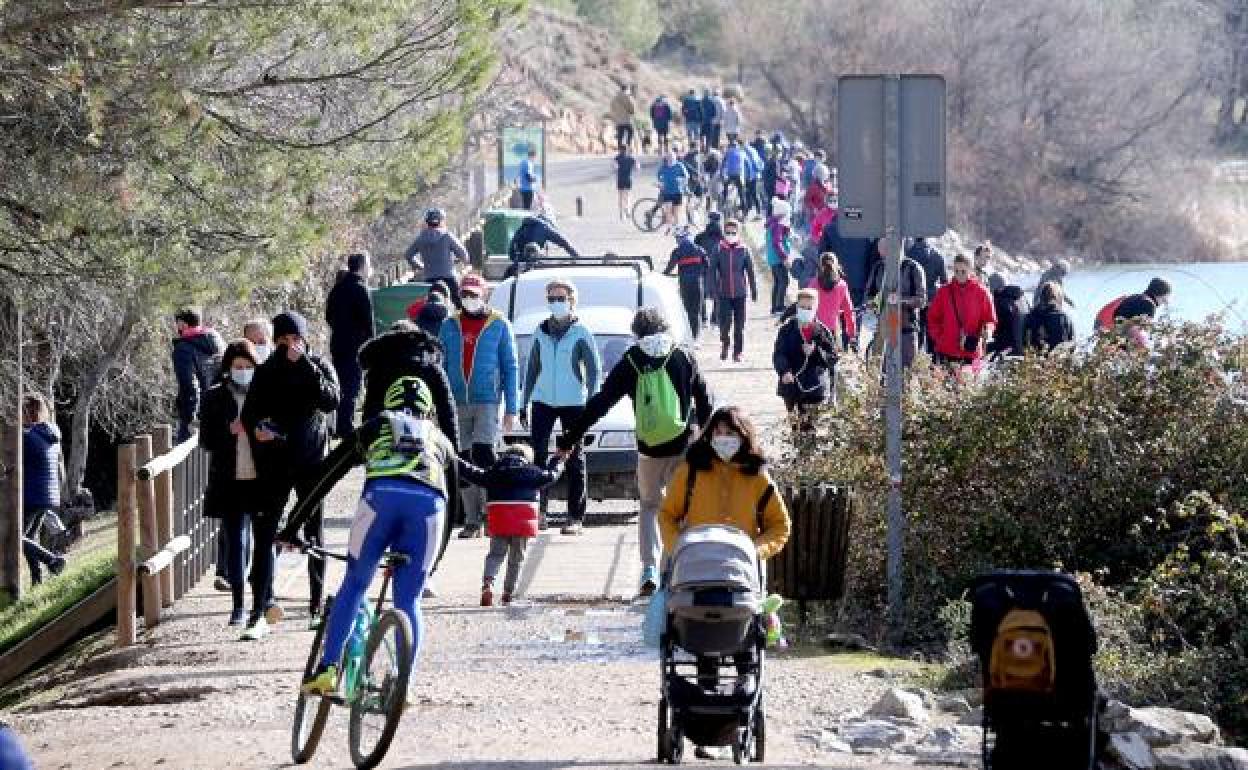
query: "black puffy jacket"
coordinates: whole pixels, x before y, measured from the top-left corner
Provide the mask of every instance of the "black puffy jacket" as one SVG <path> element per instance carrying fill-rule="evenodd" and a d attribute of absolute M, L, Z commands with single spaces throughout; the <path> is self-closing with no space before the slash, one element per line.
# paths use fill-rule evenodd
<path fill-rule="evenodd" d="M 994 294 L 994 301 L 998 322 L 993 341 L 988 347 L 988 352 L 1011 356 L 1022 356 L 1025 352 L 1024 329 L 1026 320 L 1031 308 L 1025 294 L 1021 288 L 1015 285 L 1007 285 Z"/>
<path fill-rule="evenodd" d="M 189 425 L 197 418 L 202 395 L 216 379 L 225 345 L 219 334 L 212 329 L 204 329 L 191 335 L 177 338 L 173 341 L 172 360 L 177 386 L 177 408 L 178 416 L 183 425 Z"/>
<path fill-rule="evenodd" d="M 1075 336 L 1073 323 L 1069 315 L 1063 308 L 1050 303 L 1035 307 L 1026 317 L 1024 336 L 1026 346 L 1046 353 L 1061 344 L 1073 341 Z"/>
<path fill-rule="evenodd" d="M 386 332 L 371 340 L 359 352 L 360 363 L 365 372 L 365 388 L 362 420 L 366 421 L 382 412 L 386 389 L 399 378 L 405 376 L 417 376 L 424 382 L 432 394 L 439 428 L 458 452 L 460 446 L 456 405 L 443 364 L 443 350 L 438 340 L 422 330 Z"/>
<path fill-rule="evenodd" d="M 794 317 L 783 323 L 778 332 L 773 351 L 773 365 L 779 377 L 789 372 L 795 376 L 795 382 L 791 384 L 779 383 L 776 394 L 784 398 L 791 398 L 803 404 L 820 404 L 827 400 L 829 392 L 829 373 L 838 358 L 835 340 L 831 331 L 822 323 L 815 319 L 811 340 L 814 345 L 814 351 L 808 356 L 802 351 L 805 341 L 798 320 Z"/>
<path fill-rule="evenodd" d="M 360 275 L 345 271 L 327 296 L 325 317 L 330 327 L 330 354 L 335 361 L 354 359 L 362 345 L 373 336 L 373 312 L 371 296 Z"/>

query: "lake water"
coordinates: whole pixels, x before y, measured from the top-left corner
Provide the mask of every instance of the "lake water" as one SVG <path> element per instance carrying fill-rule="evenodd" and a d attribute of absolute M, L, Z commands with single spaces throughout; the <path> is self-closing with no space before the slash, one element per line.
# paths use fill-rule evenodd
<path fill-rule="evenodd" d="M 1178 320 L 1199 321 L 1213 314 L 1223 313 L 1227 329 L 1248 334 L 1248 262 L 1233 263 L 1201 263 L 1158 265 L 1122 265 L 1076 266 L 1064 281 L 1065 292 L 1076 305 L 1070 309 L 1075 324 L 1077 335 L 1083 337 L 1091 334 L 1096 313 L 1108 302 L 1122 295 L 1143 292 L 1152 277 L 1159 276 L 1168 280 L 1174 288 L 1172 300 L 1162 314 Z M 1018 276 L 1015 282 L 1029 291 L 1035 286 L 1038 276 Z"/>

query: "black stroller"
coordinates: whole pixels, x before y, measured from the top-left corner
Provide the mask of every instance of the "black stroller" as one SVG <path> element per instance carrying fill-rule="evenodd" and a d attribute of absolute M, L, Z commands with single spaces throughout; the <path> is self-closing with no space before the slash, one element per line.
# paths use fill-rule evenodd
<path fill-rule="evenodd" d="M 984 770 L 1089 770 L 1095 767 L 1099 746 L 1098 719 L 1105 703 L 1097 687 L 1092 659 L 1098 643 L 1077 582 L 1066 574 L 1038 571 L 1000 571 L 981 576 L 973 583 L 971 638 L 982 668 L 984 701 L 983 720 L 984 735 L 983 752 Z"/>
<path fill-rule="evenodd" d="M 662 681 L 657 730 L 657 760 L 677 764 L 682 760 L 685 739 L 700 747 L 732 746 L 735 763 L 763 762 L 765 749 L 765 717 L 761 702 L 766 636 L 761 614 L 761 581 L 755 546 L 750 538 L 735 527 L 703 526 L 689 529 L 678 542 L 673 553 L 666 627 L 660 643 Z"/>

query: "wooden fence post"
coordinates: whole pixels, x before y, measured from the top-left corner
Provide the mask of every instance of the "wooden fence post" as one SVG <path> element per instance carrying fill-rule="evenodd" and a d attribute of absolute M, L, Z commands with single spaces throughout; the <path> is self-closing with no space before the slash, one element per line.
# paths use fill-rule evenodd
<path fill-rule="evenodd" d="M 117 648 L 123 648 L 134 645 L 136 639 L 136 616 L 135 551 L 136 532 L 135 491 L 136 449 L 133 443 L 127 443 L 118 448 L 118 497 L 117 501 L 118 553 Z"/>
<path fill-rule="evenodd" d="M 172 469 L 159 474 L 155 479 L 155 506 L 158 541 L 160 547 L 167 545 L 173 538 L 173 496 Z M 159 425 L 153 432 L 153 449 L 157 456 L 165 455 L 173 449 L 173 436 L 172 427 L 168 425 Z M 174 569 L 172 566 L 160 572 L 160 584 L 163 607 L 171 607 L 177 597 L 174 587 Z"/>
<path fill-rule="evenodd" d="M 142 481 L 132 476 L 132 482 L 135 486 L 139 516 L 140 550 L 140 558 L 143 562 L 151 558 L 161 547 L 158 537 L 154 484 L 150 479 Z M 161 605 L 160 584 L 159 576 L 146 575 L 143 581 L 144 615 L 147 628 L 150 629 L 159 623 Z M 138 467 L 142 467 L 153 459 L 152 440 L 150 434 L 136 437 Z"/>

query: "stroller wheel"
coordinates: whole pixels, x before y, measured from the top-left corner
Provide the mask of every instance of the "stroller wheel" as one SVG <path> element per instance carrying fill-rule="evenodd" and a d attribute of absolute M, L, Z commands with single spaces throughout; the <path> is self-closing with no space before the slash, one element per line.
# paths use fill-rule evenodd
<path fill-rule="evenodd" d="M 757 763 L 761 763 L 765 761 L 765 714 L 761 705 L 756 710 L 754 715 L 753 736 L 755 745 L 752 760 Z"/>
<path fill-rule="evenodd" d="M 658 708 L 657 743 L 657 762 L 662 763 L 670 760 L 669 727 L 669 712 L 667 700 L 665 698 L 660 700 Z"/>
<path fill-rule="evenodd" d="M 732 748 L 734 763 L 738 765 L 744 765 L 748 759 L 748 744 L 744 734 L 734 744 Z"/>

